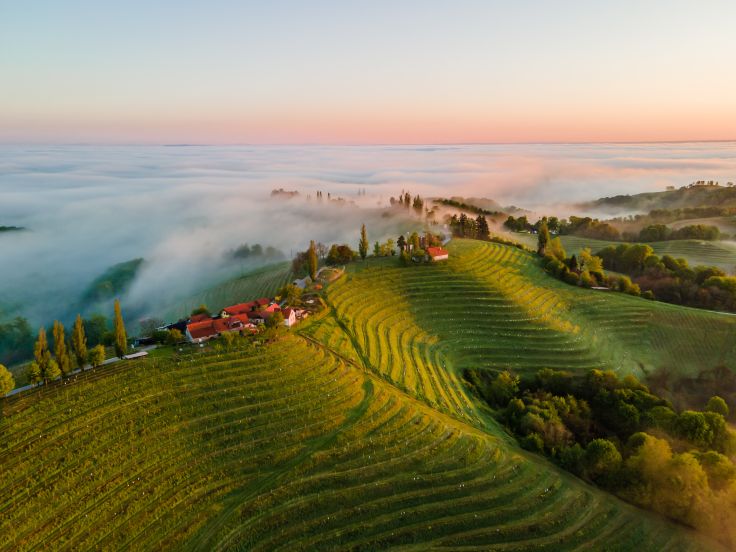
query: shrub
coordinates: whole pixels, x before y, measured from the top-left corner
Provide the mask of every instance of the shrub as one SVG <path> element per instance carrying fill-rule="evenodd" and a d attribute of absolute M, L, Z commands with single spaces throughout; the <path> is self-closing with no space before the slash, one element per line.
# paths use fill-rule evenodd
<path fill-rule="evenodd" d="M 586 476 L 595 481 L 600 482 L 604 482 L 610 479 L 620 467 L 622 462 L 622 457 L 615 445 L 609 439 L 595 439 L 590 442 L 586 448 L 584 462 Z"/>

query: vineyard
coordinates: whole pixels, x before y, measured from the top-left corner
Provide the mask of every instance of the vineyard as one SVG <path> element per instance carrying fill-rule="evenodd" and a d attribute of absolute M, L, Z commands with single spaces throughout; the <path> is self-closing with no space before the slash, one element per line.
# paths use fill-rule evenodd
<path fill-rule="evenodd" d="M 463 368 L 510 369 L 519 373 L 547 368 L 580 370 L 603 367 L 642 376 L 663 366 L 674 374 L 690 374 L 722 364 L 736 369 L 736 317 L 663 304 L 612 292 L 602 292 L 569 286 L 543 273 L 534 255 L 503 245 L 466 240 L 452 240 L 448 263 L 400 268 L 395 261 L 374 260 L 352 268 L 348 275 L 328 288 L 327 300 L 333 309 L 332 315 L 317 321 L 302 331 L 361 363 L 433 407 L 466 420 L 480 417 L 459 378 Z"/>
<path fill-rule="evenodd" d="M 1 550 L 116 550 L 173 548 L 187 550 L 437 549 L 562 550 L 578 548 L 620 550 L 713 550 L 714 545 L 677 526 L 633 508 L 516 449 L 505 437 L 491 435 L 437 412 L 323 348 L 296 337 L 285 337 L 275 344 L 233 352 L 121 363 L 4 401 L 2 426 Z"/>
<path fill-rule="evenodd" d="M 231 279 L 210 288 L 205 289 L 182 300 L 177 300 L 175 304 L 164 311 L 164 319 L 173 320 L 189 315 L 192 310 L 202 304 L 206 305 L 214 312 L 226 306 L 238 303 L 248 299 L 263 297 L 273 297 L 280 288 L 290 281 L 292 273 L 289 263 L 277 263 L 249 272 L 242 276 Z"/>

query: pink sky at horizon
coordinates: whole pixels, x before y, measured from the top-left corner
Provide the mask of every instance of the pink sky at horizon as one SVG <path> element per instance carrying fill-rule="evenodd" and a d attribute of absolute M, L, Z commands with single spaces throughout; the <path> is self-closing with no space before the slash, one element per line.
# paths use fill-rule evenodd
<path fill-rule="evenodd" d="M 137 0 L 114 6 L 83 0 L 59 4 L 50 1 L 0 6 L 0 143 L 394 144 L 727 141 L 736 139 L 736 70 L 736 35 L 730 25 L 736 18 L 736 3 L 714 0 L 706 8 L 686 1 L 600 2 L 594 6 L 581 0 L 563 0 L 550 6 L 522 0 L 512 5 L 498 1 L 463 0 L 450 3 L 437 0 L 363 3 L 274 1 L 268 4 L 221 0 L 148 3 Z"/>

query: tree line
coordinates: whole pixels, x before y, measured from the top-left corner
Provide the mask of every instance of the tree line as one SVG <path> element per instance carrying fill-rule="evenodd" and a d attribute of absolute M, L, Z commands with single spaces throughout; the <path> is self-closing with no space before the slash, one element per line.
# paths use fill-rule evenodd
<path fill-rule="evenodd" d="M 718 395 L 710 398 L 702 411 L 688 410 L 677 412 L 670 402 L 657 395 L 631 375 L 620 378 L 612 371 L 592 370 L 583 376 L 543 368 L 534 375 L 523 378 L 506 371 L 495 374 L 482 370 L 466 370 L 464 376 L 474 391 L 494 409 L 496 417 L 514 433 L 523 447 L 545 455 L 565 469 L 640 506 L 649 508 L 678 521 L 719 536 L 725 544 L 732 546 L 736 537 L 736 514 L 732 506 L 736 498 L 736 467 L 732 460 L 736 450 L 736 433 L 726 424 L 730 413 L 727 403 Z"/>
<path fill-rule="evenodd" d="M 26 367 L 26 376 L 31 384 L 47 383 L 69 375 L 76 368 L 83 368 L 89 364 L 93 367 L 99 367 L 106 359 L 105 347 L 102 342 L 90 347 L 84 320 L 78 313 L 72 328 L 71 335 L 67 337 L 65 327 L 60 321 L 54 320 L 50 343 L 45 326 L 40 327 L 32 350 L 34 359 Z M 114 306 L 112 341 L 116 356 L 123 357 L 127 352 L 127 334 L 119 302 L 116 298 Z M 0 363 L 0 396 L 6 394 L 16 386 L 11 373 Z"/>
<path fill-rule="evenodd" d="M 604 268 L 629 275 L 637 286 L 644 291 L 643 296 L 675 304 L 725 311 L 736 312 L 736 277 L 728 275 L 718 267 L 710 266 L 699 266 L 691 267 L 685 259 L 673 257 L 669 255 L 657 256 L 651 246 L 644 244 L 621 244 L 608 246 L 596 253 L 603 261 Z"/>

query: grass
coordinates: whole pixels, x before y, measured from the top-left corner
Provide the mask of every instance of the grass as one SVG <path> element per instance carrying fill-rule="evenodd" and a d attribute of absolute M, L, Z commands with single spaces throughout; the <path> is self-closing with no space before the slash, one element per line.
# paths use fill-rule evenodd
<path fill-rule="evenodd" d="M 0 489 L 0 550 L 80 549 L 275 550 L 576 550 L 718 550 L 718 546 L 686 529 L 624 503 L 555 468 L 544 459 L 521 451 L 459 379 L 463 367 L 533 371 L 545 366 L 577 370 L 601 366 L 632 373 L 668 364 L 685 373 L 721 360 L 733 368 L 736 318 L 568 286 L 544 274 L 531 254 L 499 244 L 454 239 L 448 263 L 401 268 L 395 259 L 374 259 L 349 265 L 346 275 L 329 285 L 324 296 L 330 307 L 273 344 L 231 352 L 199 351 L 180 356 L 169 349 L 144 360 L 121 362 L 2 401 L 0 456 L 4 479 Z"/>
<path fill-rule="evenodd" d="M 194 308 L 204 303 L 213 313 L 226 306 L 261 297 L 273 297 L 280 288 L 291 281 L 292 275 L 289 262 L 271 264 L 196 293 L 182 300 L 177 300 L 176 304 L 165 310 L 163 314 L 166 320 L 175 320 L 179 318 L 188 316 Z"/>
<path fill-rule="evenodd" d="M 670 255 L 677 258 L 685 258 L 692 266 L 699 265 L 717 266 L 729 273 L 736 273 L 736 242 L 722 241 L 680 240 L 659 241 L 646 244 L 651 246 L 657 255 Z M 623 242 L 608 241 L 565 235 L 560 238 L 568 254 L 577 253 L 585 247 L 589 247 L 594 254 L 609 245 L 618 245 Z M 531 234 L 515 233 L 510 237 L 531 247 L 536 247 L 537 237 Z"/>
<path fill-rule="evenodd" d="M 333 308 L 333 319 L 325 318 L 300 330 L 353 358 L 389 381 L 440 410 L 466 420 L 481 418 L 459 377 L 464 368 L 509 369 L 520 373 L 533 372 L 543 367 L 572 370 L 604 368 L 642 376 L 661 368 L 674 374 L 691 375 L 722 363 L 736 370 L 736 317 L 674 306 L 610 292 L 601 292 L 569 286 L 543 273 L 534 255 L 503 245 L 467 240 L 454 240 L 450 244 L 450 261 L 433 265 L 401 268 L 395 260 L 371 260 L 351 266 L 348 276 L 329 286 L 326 299 Z"/>
<path fill-rule="evenodd" d="M 1 457 L 4 475 L 0 494 L 2 550 L 58 549 L 309 550 L 445 549 L 554 550 L 588 549 L 713 550 L 713 544 L 680 527 L 630 507 L 513 448 L 503 439 L 436 411 L 321 346 L 291 335 L 269 346 L 237 352 L 121 363 L 3 402 Z"/>

